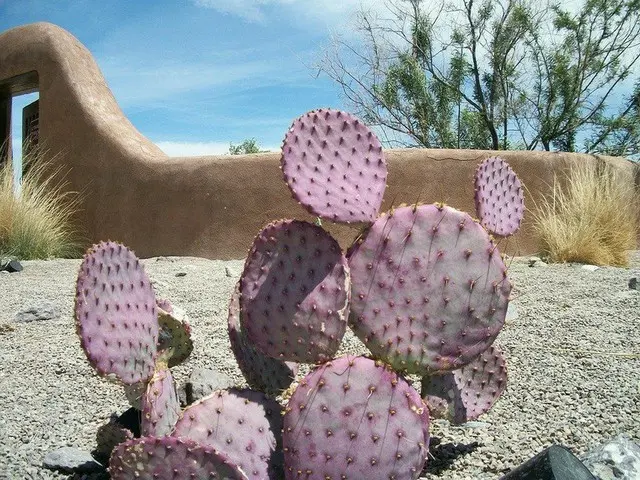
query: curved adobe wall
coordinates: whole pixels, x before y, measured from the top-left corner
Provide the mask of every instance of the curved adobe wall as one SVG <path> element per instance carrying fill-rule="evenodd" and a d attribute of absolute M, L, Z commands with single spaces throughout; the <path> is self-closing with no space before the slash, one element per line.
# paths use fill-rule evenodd
<path fill-rule="evenodd" d="M 187 255 L 221 259 L 243 258 L 255 234 L 269 221 L 280 218 L 311 218 L 291 197 L 279 171 L 279 153 L 242 156 L 220 156 L 185 158 L 170 158 L 137 131 L 122 113 L 91 54 L 68 32 L 52 24 L 38 23 L 12 29 L 0 34 L 0 95 L 38 88 L 40 93 L 40 140 L 50 155 L 61 154 L 55 159 L 69 169 L 70 189 L 84 191 L 85 199 L 78 220 L 92 241 L 110 238 L 127 244 L 143 257 L 162 255 Z M 384 207 L 401 203 L 444 201 L 469 212 L 473 211 L 472 180 L 476 164 L 493 152 L 413 149 L 386 151 L 390 169 Z M 594 161 L 593 156 L 536 152 L 499 152 L 511 165 L 535 197 L 546 191 L 555 173 L 575 162 Z M 511 240 L 508 251 L 523 254 L 535 252 L 536 246 L 526 217 L 522 230 Z M 353 227 L 327 226 L 345 247 L 356 233 Z M 623 159 L 607 158 L 627 171 L 632 182 L 631 163 Z M 283 124 L 283 136 L 289 126 Z"/>

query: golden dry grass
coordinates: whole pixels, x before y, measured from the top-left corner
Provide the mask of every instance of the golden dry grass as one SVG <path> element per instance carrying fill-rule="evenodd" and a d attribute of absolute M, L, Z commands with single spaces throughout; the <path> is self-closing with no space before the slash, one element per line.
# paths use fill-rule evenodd
<path fill-rule="evenodd" d="M 575 262 L 598 265 L 623 266 L 628 265 L 628 250 L 636 249 L 636 237 L 638 230 L 638 218 L 637 214 L 640 204 L 635 196 L 632 182 L 617 168 L 608 163 L 589 162 L 575 166 L 562 181 L 555 179 L 550 199 L 545 197 L 532 213 L 536 232 L 540 241 L 541 255 L 551 262 Z"/>
<path fill-rule="evenodd" d="M 58 179 L 61 172 L 59 168 L 50 170 L 51 160 L 47 161 L 42 153 L 36 150 L 23 160 L 31 166 L 22 180 L 21 191 L 17 197 L 14 191 L 14 173 L 10 161 L 0 168 L 0 257 L 16 257 L 20 260 L 58 258 L 72 258 L 81 256 L 82 250 L 78 234 L 72 225 L 72 217 L 79 207 L 79 195 L 65 190 L 66 184 Z"/>

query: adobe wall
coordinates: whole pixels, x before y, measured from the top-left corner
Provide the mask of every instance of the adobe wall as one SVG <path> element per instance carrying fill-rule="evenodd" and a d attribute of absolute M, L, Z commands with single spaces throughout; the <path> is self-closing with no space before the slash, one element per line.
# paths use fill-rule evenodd
<path fill-rule="evenodd" d="M 77 218 L 91 242 L 107 239 L 118 240 L 133 248 L 139 256 L 177 255 L 224 259 L 243 258 L 256 233 L 268 222 L 280 218 L 312 219 L 292 198 L 281 176 L 278 153 L 237 156 L 218 156 L 169 159 L 160 149 L 139 133 L 122 113 L 89 51 L 65 30 L 49 23 L 38 23 L 12 29 L 0 34 L 0 100 L 10 94 L 40 89 L 40 141 L 66 170 L 71 190 L 83 191 L 84 201 Z M 383 208 L 403 203 L 444 201 L 453 206 L 473 213 L 473 174 L 476 164 L 495 152 L 415 149 L 398 149 L 385 151 L 389 164 L 388 186 Z M 527 207 L 547 192 L 555 174 L 578 162 L 595 161 L 594 156 L 540 152 L 499 152 L 511 165 L 532 194 L 525 195 Z M 526 254 L 536 252 L 536 242 L 531 229 L 531 216 L 525 218 L 521 231 L 508 241 L 507 253 Z M 346 248 L 356 233 L 353 227 L 325 225 Z M 629 182 L 633 182 L 632 164 L 627 159 L 606 158 L 627 172 Z M 283 137 L 289 125 L 283 125 Z"/>

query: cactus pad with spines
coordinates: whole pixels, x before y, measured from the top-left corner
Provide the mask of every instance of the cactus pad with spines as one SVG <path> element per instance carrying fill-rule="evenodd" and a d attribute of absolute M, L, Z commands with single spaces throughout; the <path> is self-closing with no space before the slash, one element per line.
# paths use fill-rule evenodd
<path fill-rule="evenodd" d="M 264 392 L 268 395 L 277 395 L 290 386 L 298 371 L 298 364 L 294 362 L 286 362 L 267 356 L 253 346 L 242 329 L 240 319 L 241 315 L 240 306 L 240 281 L 238 281 L 229 305 L 228 324 L 228 331 L 232 350 L 242 372 L 250 387 Z"/>
<path fill-rule="evenodd" d="M 400 207 L 379 218 L 350 251 L 349 259 L 352 287 L 350 326 L 373 354 L 398 370 L 423 375 L 457 369 L 470 362 L 491 344 L 504 324 L 511 287 L 502 258 L 486 231 L 467 214 L 447 206 L 437 204 Z"/>
<path fill-rule="evenodd" d="M 155 296 L 150 280 L 135 254 L 125 246 L 112 242 L 101 242 L 90 249 L 85 255 L 78 274 L 76 289 L 75 310 L 77 332 L 89 362 L 101 376 L 114 377 L 126 385 L 146 380 L 153 375 L 157 352 L 158 326 Z"/>
<path fill-rule="evenodd" d="M 420 396 L 403 378 L 386 366 L 364 357 L 347 356 L 338 358 L 317 367 L 302 380 L 288 402 L 284 419 L 283 441 L 285 460 L 285 479 L 317 480 L 349 478 L 358 479 L 417 479 L 425 464 L 429 441 L 429 416 Z"/>
<path fill-rule="evenodd" d="M 285 137 L 282 149 L 282 167 L 284 178 L 296 199 L 313 214 L 340 223 L 372 222 L 376 217 L 380 208 L 386 186 L 387 168 L 381 145 L 378 139 L 361 120 L 349 113 L 331 109 L 320 109 L 309 112 L 295 120 Z"/>
<path fill-rule="evenodd" d="M 346 329 L 349 299 L 349 271 L 346 259 L 336 240 L 320 227 L 307 222 L 295 220 L 281 220 L 267 225 L 256 237 L 248 255 L 241 278 L 241 327 L 252 344 L 269 356 L 287 361 L 314 363 L 328 360 L 334 355 L 338 348 Z"/>
<path fill-rule="evenodd" d="M 432 418 L 443 418 L 448 420 L 453 424 L 460 424 L 477 419 L 480 415 L 489 411 L 505 389 L 507 384 L 506 364 L 503 353 L 495 343 L 472 362 L 458 370 L 439 375 L 423 377 L 421 394 L 429 409 Z"/>
<path fill-rule="evenodd" d="M 178 308 L 173 306 L 166 299 L 157 301 L 159 330 L 158 351 L 159 358 L 166 362 L 170 368 L 180 364 L 188 358 L 193 350 L 193 342 L 191 338 L 191 328 L 185 314 Z"/>
<path fill-rule="evenodd" d="M 152 377 L 147 386 L 145 393 L 142 398 L 142 409 L 141 430 L 142 436 L 161 436 L 168 435 L 173 428 L 180 414 L 180 406 L 174 381 L 170 371 L 166 366 L 160 365 Z"/>
<path fill-rule="evenodd" d="M 130 440 L 116 447 L 111 456 L 108 470 L 112 480 L 175 480 L 179 478 L 190 479 L 203 479 L 247 480 L 247 477 L 237 465 L 230 461 L 227 455 L 209 446 L 200 445 L 192 440 L 166 436 L 161 438 L 153 437 L 143 437 Z"/>
<path fill-rule="evenodd" d="M 256 391 L 256 397 L 250 397 L 234 389 L 217 391 L 184 409 L 171 435 L 177 437 L 191 439 L 203 445 L 208 445 L 226 453 L 232 461 L 242 469 L 250 480 L 268 479 L 269 466 L 277 444 L 275 435 L 279 433 L 271 430 L 268 415 L 280 415 L 280 406 L 274 401 Z"/>
<path fill-rule="evenodd" d="M 522 185 L 518 177 L 508 163 L 499 157 L 490 157 L 479 164 L 475 172 L 475 200 L 476 212 L 483 226 L 493 234 L 504 237 L 512 235 L 518 231 L 524 214 L 524 199 Z"/>

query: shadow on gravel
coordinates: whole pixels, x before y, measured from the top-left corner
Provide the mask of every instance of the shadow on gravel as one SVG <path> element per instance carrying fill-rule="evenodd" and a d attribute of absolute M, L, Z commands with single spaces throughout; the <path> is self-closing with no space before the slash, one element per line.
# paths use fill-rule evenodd
<path fill-rule="evenodd" d="M 468 444 L 460 444 L 448 443 L 442 444 L 440 438 L 436 437 L 431 437 L 430 441 L 428 458 L 426 466 L 422 473 L 423 475 L 428 473 L 435 475 L 439 475 L 447 471 L 458 457 L 471 453 L 478 448 L 481 444 L 477 442 L 473 442 Z"/>

